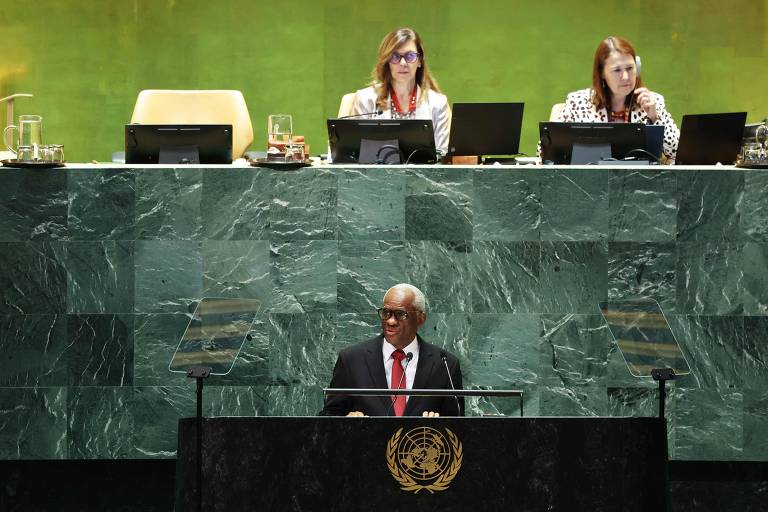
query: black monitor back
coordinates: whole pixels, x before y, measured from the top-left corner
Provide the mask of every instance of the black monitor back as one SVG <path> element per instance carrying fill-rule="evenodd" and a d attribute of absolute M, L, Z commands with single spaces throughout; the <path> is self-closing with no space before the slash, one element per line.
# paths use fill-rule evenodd
<path fill-rule="evenodd" d="M 158 125 L 126 124 L 125 131 L 126 164 L 232 164 L 232 125 L 204 125 L 200 124 L 178 125 Z"/>
<path fill-rule="evenodd" d="M 437 161 L 432 120 L 406 119 L 391 120 L 383 119 L 327 119 L 327 128 L 332 160 L 334 164 L 354 164 L 399 163 L 431 164 Z"/>
<path fill-rule="evenodd" d="M 698 165 L 733 164 L 741 149 L 747 115 L 745 111 L 734 113 L 700 114 L 685 115 L 682 120 L 680 137 L 675 164 L 680 165 Z"/>
<path fill-rule="evenodd" d="M 455 103 L 453 107 L 449 147 L 449 155 L 469 156 L 496 155 L 514 155 L 519 153 L 519 147 L 524 107 L 524 103 Z"/>
<path fill-rule="evenodd" d="M 546 163 L 579 165 L 584 164 L 595 164 L 605 160 L 620 160 L 631 154 L 633 150 L 647 150 L 648 146 L 644 125 L 636 123 L 581 123 L 559 122 L 540 122 L 541 160 Z M 642 153 L 636 155 L 642 158 Z M 575 156 L 574 146 L 577 150 Z M 580 154 L 587 156 L 581 158 Z"/>

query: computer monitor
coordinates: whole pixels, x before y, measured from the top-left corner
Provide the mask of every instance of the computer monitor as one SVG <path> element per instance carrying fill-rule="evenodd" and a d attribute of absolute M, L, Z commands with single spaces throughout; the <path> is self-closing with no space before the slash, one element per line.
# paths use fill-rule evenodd
<path fill-rule="evenodd" d="M 454 103 L 452 111 L 452 119 L 448 154 L 460 156 L 507 155 L 515 155 L 519 153 L 519 147 L 524 107 L 524 103 Z"/>
<path fill-rule="evenodd" d="M 168 124 L 158 125 L 126 124 L 125 131 L 126 164 L 232 164 L 232 125 L 210 125 L 194 124 L 174 125 Z"/>
<path fill-rule="evenodd" d="M 645 130 L 645 125 L 637 123 L 581 123 L 559 122 L 540 122 L 540 135 L 542 162 L 546 163 L 579 165 L 588 164 L 597 164 L 601 162 L 619 160 L 632 156 L 642 159 L 647 159 L 648 143 Z"/>
<path fill-rule="evenodd" d="M 741 149 L 747 114 L 746 112 L 703 114 L 685 115 L 682 120 L 680 137 L 675 164 L 680 165 L 698 165 L 733 164 Z"/>
<path fill-rule="evenodd" d="M 392 164 L 407 163 L 430 164 L 437 161 L 432 120 L 402 119 L 397 120 L 375 119 L 327 119 L 327 128 L 332 160 L 333 164 Z"/>

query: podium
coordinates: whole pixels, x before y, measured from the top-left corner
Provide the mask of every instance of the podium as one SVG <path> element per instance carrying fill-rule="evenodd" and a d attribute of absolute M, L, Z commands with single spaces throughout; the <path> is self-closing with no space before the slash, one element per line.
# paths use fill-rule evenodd
<path fill-rule="evenodd" d="M 220 417 L 203 420 L 203 510 L 212 511 L 280 510 L 285 511 L 411 510 L 428 511 L 478 511 L 482 510 L 551 511 L 666 511 L 666 425 L 660 418 L 510 417 L 432 418 L 407 417 L 350 418 L 328 417 Z M 176 510 L 193 510 L 196 503 L 195 418 L 180 419 L 176 485 Z"/>

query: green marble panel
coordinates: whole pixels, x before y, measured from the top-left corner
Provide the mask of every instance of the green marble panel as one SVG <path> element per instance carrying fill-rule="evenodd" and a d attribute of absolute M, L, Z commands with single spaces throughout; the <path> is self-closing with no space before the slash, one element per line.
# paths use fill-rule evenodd
<path fill-rule="evenodd" d="M 2 297 L 0 301 L 0 314 L 53 314 L 66 312 L 66 277 L 64 245 L 60 242 L 47 242 L 14 242 L 0 243 L 0 293 Z"/>
<path fill-rule="evenodd" d="M 193 311 L 195 303 L 202 298 L 203 267 L 201 242 L 187 241 L 136 241 L 134 250 L 135 272 L 135 313 L 185 313 Z"/>
<path fill-rule="evenodd" d="M 591 314 L 597 311 L 599 302 L 607 299 L 607 242 L 542 242 L 540 273 L 541 312 L 550 313 L 575 313 Z"/>
<path fill-rule="evenodd" d="M 673 458 L 681 460 L 728 460 L 741 459 L 743 452 L 743 434 L 742 430 L 743 394 L 739 391 L 720 392 L 706 389 L 685 389 L 677 388 L 676 393 L 676 408 L 674 412 L 674 423 L 672 427 L 674 444 Z"/>
<path fill-rule="evenodd" d="M 405 243 L 406 263 L 406 281 L 419 288 L 427 298 L 427 311 L 431 313 L 438 312 L 450 313 L 471 311 L 472 303 L 471 242 L 414 241 Z"/>
<path fill-rule="evenodd" d="M 205 241 L 202 244 L 203 273 L 202 278 L 202 297 L 237 298 L 258 299 L 262 301 L 262 310 L 269 307 L 271 303 L 271 296 L 269 242 L 264 240 L 244 241 Z"/>
<path fill-rule="evenodd" d="M 272 199 L 271 176 L 268 170 L 251 168 L 243 169 L 216 169 L 202 170 L 202 195 L 201 199 L 202 235 L 205 240 L 258 240 L 268 238 L 270 204 Z"/>
<path fill-rule="evenodd" d="M 608 171 L 603 169 L 541 169 L 541 205 L 542 211 L 540 231 L 542 240 L 587 241 L 606 240 L 608 231 Z"/>
<path fill-rule="evenodd" d="M 465 400 L 465 416 L 499 416 L 520 417 L 520 397 L 467 397 Z M 498 389 L 509 390 L 511 389 L 523 391 L 523 415 L 527 417 L 540 416 L 539 396 L 538 387 L 518 386 L 509 387 L 509 386 L 500 387 L 492 386 L 469 386 L 465 384 L 465 389 L 474 389 L 491 390 Z"/>
<path fill-rule="evenodd" d="M 768 317 L 744 317 L 745 347 L 745 364 L 741 371 L 744 388 L 759 389 L 767 389 L 768 377 Z"/>
<path fill-rule="evenodd" d="M 193 379 L 187 379 L 186 386 L 178 386 L 136 387 L 129 407 L 133 430 L 131 437 L 134 444 L 132 458 L 171 458 L 176 457 L 178 420 L 183 417 L 191 417 L 196 415 L 196 387 Z M 204 390 L 204 401 L 206 396 L 215 392 L 206 386 Z M 209 415 L 208 411 L 204 409 L 204 414 Z"/>
<path fill-rule="evenodd" d="M 677 231 L 677 209 L 676 174 L 671 170 L 633 170 L 611 170 L 609 176 L 609 198 L 608 205 L 609 225 L 608 240 L 620 242 L 629 241 L 646 242 L 675 242 Z"/>
<path fill-rule="evenodd" d="M 729 315 L 743 314 L 744 309 L 744 295 L 745 279 L 742 258 L 743 245 L 723 242 L 695 243 L 678 243 L 677 286 L 678 305 L 677 312 L 682 314 Z"/>
<path fill-rule="evenodd" d="M 66 442 L 68 434 L 67 415 L 67 399 L 68 387 L 48 387 L 16 388 L 0 387 L 0 409 L 2 416 L 0 423 L 0 460 L 17 459 L 63 459 L 68 458 Z"/>
<path fill-rule="evenodd" d="M 606 386 L 597 383 L 587 385 L 575 386 L 547 385 L 539 388 L 540 399 L 539 412 L 540 416 L 606 416 L 609 407 Z"/>
<path fill-rule="evenodd" d="M 473 243 L 472 260 L 472 310 L 476 313 L 535 313 L 541 311 L 540 258 L 541 244 L 537 242 L 491 242 L 478 241 Z"/>
<path fill-rule="evenodd" d="M 406 266 L 407 256 L 403 242 L 391 241 L 339 241 L 339 258 L 337 264 L 337 312 L 371 312 L 381 307 L 384 294 L 391 286 L 406 281 Z"/>
<path fill-rule="evenodd" d="M 268 386 L 227 386 L 205 387 L 203 411 L 206 416 L 260 416 L 267 407 L 267 394 Z"/>
<path fill-rule="evenodd" d="M 102 242 L 71 242 L 66 245 L 66 269 L 68 273 L 67 288 L 67 308 L 69 313 L 132 313 L 134 309 L 134 243 L 122 241 L 106 241 Z"/>
<path fill-rule="evenodd" d="M 188 326 L 190 318 L 187 314 L 138 314 L 134 316 L 134 385 L 143 387 L 156 386 L 186 386 L 190 381 L 185 374 L 169 372 L 169 364 L 183 334 Z"/>
<path fill-rule="evenodd" d="M 62 315 L 7 315 L 0 318 L 0 355 L 0 387 L 40 387 L 63 386 L 67 385 L 67 367 L 64 355 L 67 348 L 66 317 Z"/>
<path fill-rule="evenodd" d="M 763 461 L 768 459 L 768 390 L 763 387 L 758 389 L 746 389 L 743 391 L 744 395 L 743 449 L 742 458 L 745 460 L 756 461 Z"/>
<path fill-rule="evenodd" d="M 269 359 L 270 377 L 273 384 L 287 385 L 325 385 L 329 382 L 336 359 L 333 343 L 335 336 L 336 317 L 334 313 L 317 312 L 304 314 L 270 314 L 270 344 Z"/>
<path fill-rule="evenodd" d="M 674 243 L 652 243 L 612 242 L 608 245 L 608 300 L 620 300 L 642 298 L 650 298 L 656 300 L 666 314 L 675 313 L 677 304 L 677 251 Z"/>
<path fill-rule="evenodd" d="M 133 349 L 134 319 L 132 315 L 67 315 L 67 335 L 68 347 L 67 352 L 68 386 L 133 386 Z"/>
<path fill-rule="evenodd" d="M 603 385 L 607 373 L 608 361 L 612 343 L 607 326 L 600 315 L 587 315 L 567 314 L 565 315 L 541 315 L 541 339 L 539 347 L 540 367 L 539 382 L 554 388 L 563 386 L 569 389 L 599 384 Z"/>
<path fill-rule="evenodd" d="M 381 321 L 376 313 L 338 313 L 336 321 L 336 334 L 333 344 L 333 349 L 335 354 L 350 345 L 361 342 L 378 335 L 382 332 L 381 325 Z"/>
<path fill-rule="evenodd" d="M 463 368 L 465 385 L 470 384 L 474 387 L 490 387 L 500 389 L 520 389 L 524 387 L 532 389 L 538 384 L 541 371 L 540 349 L 541 351 L 541 327 L 538 315 L 506 314 L 476 314 L 471 315 L 471 324 L 469 328 L 469 363 Z M 516 399 L 507 399 L 513 408 L 519 405 Z"/>
<path fill-rule="evenodd" d="M 749 242 L 744 244 L 742 255 L 743 273 L 743 290 L 744 312 L 747 315 L 768 315 L 768 244 L 764 243 L 755 243 Z"/>
<path fill-rule="evenodd" d="M 328 385 L 326 383 L 322 383 L 318 386 L 297 385 L 297 384 L 282 386 L 271 386 L 267 388 L 266 401 L 266 406 L 263 411 L 262 415 L 269 416 L 315 416 L 322 410 L 324 401 L 321 388 Z"/>
<path fill-rule="evenodd" d="M 338 236 L 340 240 L 403 240 L 405 236 L 405 198 L 406 176 L 402 169 L 345 169 L 339 173 L 338 192 Z"/>
<path fill-rule="evenodd" d="M 651 389 L 642 387 L 638 388 L 629 387 L 623 388 L 607 388 L 608 406 L 608 415 L 613 416 L 624 417 L 628 416 L 635 417 L 649 417 L 658 416 L 658 392 L 657 388 Z M 666 411 L 664 416 L 668 416 L 670 411 Z"/>
<path fill-rule="evenodd" d="M 272 200 L 269 211 L 270 239 L 275 240 L 337 239 L 337 210 L 338 174 L 332 170 L 304 168 L 295 172 L 271 171 L 272 187 Z"/>
<path fill-rule="evenodd" d="M 66 173 L 59 170 L 37 170 L 33 172 L 17 169 L 2 168 L 3 185 L 0 189 L 0 242 L 15 241 L 64 239 L 68 236 L 67 223 L 67 200 Z"/>
<path fill-rule="evenodd" d="M 518 241 L 539 241 L 541 237 L 540 229 L 543 212 L 541 197 L 540 169 L 528 169 L 516 170 L 487 168 L 475 170 L 473 174 L 474 195 L 472 204 L 473 214 L 473 240 Z"/>
<path fill-rule="evenodd" d="M 677 377 L 676 386 L 680 388 L 701 388 L 723 392 L 735 388 L 742 388 L 746 346 L 744 324 L 744 319 L 740 316 L 697 316 L 671 315 L 667 317 L 673 332 L 691 369 L 691 374 Z"/>
<path fill-rule="evenodd" d="M 71 386 L 68 388 L 67 415 L 68 429 L 67 433 L 68 459 L 109 459 L 134 458 L 136 454 L 134 436 L 136 429 L 134 417 L 131 411 L 134 399 L 134 387 L 77 387 Z"/>
<path fill-rule="evenodd" d="M 67 171 L 69 208 L 68 215 L 69 238 L 73 240 L 135 240 L 135 205 L 136 199 L 135 172 L 130 169 L 92 169 L 82 170 L 72 169 Z"/>
<path fill-rule="evenodd" d="M 138 240 L 179 240 L 200 239 L 202 231 L 201 202 L 202 189 L 201 182 L 202 170 L 198 168 L 178 169 L 141 169 L 136 171 L 135 233 Z"/>
<path fill-rule="evenodd" d="M 434 168 L 434 169 L 407 170 L 405 201 L 406 240 L 472 240 L 472 218 L 473 174 L 470 170 L 459 168 Z"/>
<path fill-rule="evenodd" d="M 470 317 L 465 314 L 428 313 L 427 318 L 419 333 L 426 341 L 450 352 L 458 358 L 463 368 L 469 364 L 469 355 L 471 351 L 471 347 L 469 341 L 470 321 Z"/>
<path fill-rule="evenodd" d="M 740 205 L 744 192 L 744 173 L 740 171 L 726 170 L 721 171 L 710 170 L 692 171 L 676 173 L 679 207 L 677 214 L 677 241 L 693 241 L 720 240 L 739 243 L 744 237 L 740 217 Z"/>
<path fill-rule="evenodd" d="M 268 311 L 278 313 L 303 313 L 317 311 L 335 311 L 337 302 L 337 277 L 338 243 L 334 240 L 305 240 L 300 241 L 273 242 L 269 248 L 269 275 L 272 283 L 271 298 L 267 305 Z"/>
<path fill-rule="evenodd" d="M 766 197 L 768 197 L 768 173 L 763 171 L 753 172 L 746 171 L 744 174 L 744 191 L 742 201 L 740 204 L 740 214 L 741 228 L 748 239 L 757 242 L 768 242 L 768 203 L 766 203 Z"/>

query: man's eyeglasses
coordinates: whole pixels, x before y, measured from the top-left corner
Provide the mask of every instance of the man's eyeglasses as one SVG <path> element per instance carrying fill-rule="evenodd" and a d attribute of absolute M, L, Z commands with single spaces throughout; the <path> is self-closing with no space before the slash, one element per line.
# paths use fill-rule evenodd
<path fill-rule="evenodd" d="M 412 310 L 408 311 L 406 310 L 383 308 L 379 308 L 377 311 L 379 315 L 381 320 L 387 320 L 393 316 L 394 316 L 396 320 L 401 321 L 406 320 L 409 313 L 418 313 L 418 310 Z"/>
<path fill-rule="evenodd" d="M 400 64 L 401 59 L 405 59 L 406 62 L 410 64 L 416 62 L 421 55 L 417 52 L 410 51 L 402 54 L 395 52 L 391 55 L 389 62 L 392 64 Z"/>

